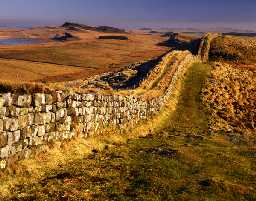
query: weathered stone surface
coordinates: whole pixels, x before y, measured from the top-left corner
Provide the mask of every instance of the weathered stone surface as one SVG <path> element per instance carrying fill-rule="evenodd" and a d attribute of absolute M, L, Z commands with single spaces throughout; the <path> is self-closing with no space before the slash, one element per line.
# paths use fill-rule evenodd
<path fill-rule="evenodd" d="M 50 123 L 51 121 L 52 116 L 51 113 L 36 113 L 35 116 L 35 125 L 42 125 Z"/>
<path fill-rule="evenodd" d="M 21 130 L 21 133 L 24 138 L 32 138 L 36 136 L 38 131 L 38 128 L 34 126 L 29 126 Z"/>
<path fill-rule="evenodd" d="M 36 93 L 34 99 L 35 103 L 34 101 L 36 107 L 38 107 L 46 104 L 46 99 L 45 94 L 40 93 Z"/>
<path fill-rule="evenodd" d="M 21 138 L 21 134 L 20 130 L 13 132 L 13 138 L 14 142 L 19 142 L 20 138 Z"/>
<path fill-rule="evenodd" d="M 29 107 L 31 105 L 32 101 L 32 96 L 30 95 L 19 95 L 17 98 L 16 103 L 15 101 L 15 105 L 19 106 L 20 107 Z"/>
<path fill-rule="evenodd" d="M 1 118 L 6 116 L 7 110 L 7 108 L 5 107 L 0 107 L 0 116 Z"/>
<path fill-rule="evenodd" d="M 50 105 L 52 105 L 53 101 L 53 96 L 49 94 L 45 94 L 45 104 Z"/>
<path fill-rule="evenodd" d="M 39 126 L 38 129 L 38 136 L 41 137 L 45 135 L 45 126 Z"/>
<path fill-rule="evenodd" d="M 5 119 L 4 120 L 4 130 L 7 131 L 15 131 L 19 129 L 19 124 L 18 119 L 12 118 L 7 118 Z"/>
<path fill-rule="evenodd" d="M 6 160 L 0 160 L 0 169 L 5 169 L 7 164 Z"/>
<path fill-rule="evenodd" d="M 12 145 L 15 141 L 14 142 L 14 137 L 13 132 L 7 132 L 8 145 L 11 146 L 12 146 Z"/>
<path fill-rule="evenodd" d="M 45 128 L 46 133 L 50 133 L 55 131 L 56 130 L 56 126 L 55 123 L 49 123 L 51 124 L 47 124 L 46 123 Z"/>
<path fill-rule="evenodd" d="M 9 117 L 17 117 L 19 114 L 19 109 L 17 107 L 12 105 L 12 106 L 7 107 L 6 116 Z"/>
<path fill-rule="evenodd" d="M 6 106 L 7 107 L 12 105 L 13 98 L 12 97 L 11 93 L 5 93 L 4 95 L 3 93 L 4 102 L 4 106 Z"/>
<path fill-rule="evenodd" d="M 52 111 L 53 107 L 52 105 L 45 105 L 43 106 L 42 107 L 42 112 L 46 112 L 47 113 L 51 111 Z"/>
<path fill-rule="evenodd" d="M 67 114 L 67 110 L 63 108 L 59 110 L 56 112 L 56 121 L 58 121 L 62 118 L 64 118 Z"/>
<path fill-rule="evenodd" d="M 93 94 L 86 94 L 85 96 L 85 100 L 88 101 L 94 101 L 95 99 L 95 95 Z"/>
<path fill-rule="evenodd" d="M 4 107 L 4 98 L 0 96 L 0 108 Z"/>
<path fill-rule="evenodd" d="M 17 108 L 16 110 L 18 115 L 27 115 L 29 112 L 29 108 Z"/>
<path fill-rule="evenodd" d="M 8 143 L 7 133 L 5 132 L 0 132 L 0 148 L 5 147 Z"/>
<path fill-rule="evenodd" d="M 8 157 L 9 156 L 9 152 L 10 148 L 8 145 L 0 149 L 0 158 L 2 158 L 3 159 Z"/>
<path fill-rule="evenodd" d="M 24 116 L 19 116 L 18 119 L 19 127 L 22 129 L 30 125 L 31 125 L 31 121 L 30 117 L 31 119 L 31 115 L 22 115 Z"/>
<path fill-rule="evenodd" d="M 43 137 L 41 136 L 35 136 L 33 140 L 33 144 L 36 146 L 44 144 L 43 143 Z"/>
<path fill-rule="evenodd" d="M 0 119 L 0 132 L 2 132 L 4 128 L 4 124 L 2 119 Z"/>

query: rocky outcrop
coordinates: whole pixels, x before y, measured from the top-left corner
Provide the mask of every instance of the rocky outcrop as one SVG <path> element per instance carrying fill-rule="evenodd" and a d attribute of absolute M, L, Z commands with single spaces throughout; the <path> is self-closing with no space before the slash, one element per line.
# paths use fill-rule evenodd
<path fill-rule="evenodd" d="M 74 40 L 78 39 L 78 38 L 69 33 L 66 32 L 62 35 L 58 35 L 60 34 L 55 35 L 52 39 L 53 40 L 62 42 L 70 40 Z"/>

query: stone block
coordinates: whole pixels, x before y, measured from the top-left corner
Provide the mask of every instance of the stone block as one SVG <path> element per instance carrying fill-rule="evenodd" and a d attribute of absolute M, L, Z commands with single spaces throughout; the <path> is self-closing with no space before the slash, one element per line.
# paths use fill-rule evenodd
<path fill-rule="evenodd" d="M 4 147 L 8 144 L 8 140 L 7 133 L 5 132 L 0 132 L 0 148 Z"/>
<path fill-rule="evenodd" d="M 13 139 L 16 144 L 17 141 L 18 143 L 21 137 L 21 133 L 20 130 L 13 132 Z"/>
<path fill-rule="evenodd" d="M 12 106 L 7 107 L 6 114 L 7 117 L 17 117 L 19 114 L 19 109 L 16 107 L 12 105 Z"/>
<path fill-rule="evenodd" d="M 67 110 L 63 108 L 61 109 L 56 112 L 56 121 L 62 120 L 61 119 L 66 117 L 67 113 Z"/>
<path fill-rule="evenodd" d="M 0 108 L 4 107 L 4 98 L 0 96 Z"/>
<path fill-rule="evenodd" d="M 51 124 L 46 124 L 45 127 L 45 132 L 48 133 L 54 132 L 56 129 L 56 125 L 53 123 L 49 123 Z"/>
<path fill-rule="evenodd" d="M 17 114 L 20 115 L 27 115 L 29 112 L 29 108 L 17 108 L 16 111 L 17 109 Z"/>
<path fill-rule="evenodd" d="M 51 122 L 52 115 L 50 114 L 52 113 L 36 113 L 35 116 L 35 125 L 43 125 Z"/>
<path fill-rule="evenodd" d="M 40 93 L 36 93 L 34 96 L 34 105 L 37 107 L 41 106 L 46 104 L 46 99 L 45 94 Z"/>
<path fill-rule="evenodd" d="M 18 119 L 12 118 L 7 118 L 5 119 L 4 120 L 4 130 L 7 131 L 14 131 L 19 130 L 19 124 Z"/>
<path fill-rule="evenodd" d="M 53 103 L 53 96 L 49 94 L 45 94 L 45 103 L 48 105 L 52 105 Z"/>
<path fill-rule="evenodd" d="M 51 113 L 51 123 L 55 123 L 56 121 L 56 114 L 55 113 Z"/>
<path fill-rule="evenodd" d="M 4 124 L 3 119 L 0 119 L 0 131 L 1 133 L 4 129 Z"/>
<path fill-rule="evenodd" d="M 4 100 L 4 106 L 9 107 L 7 106 L 11 106 L 13 101 L 12 94 L 10 93 L 6 93 L 2 95 L 2 96 Z"/>
<path fill-rule="evenodd" d="M 15 142 L 13 132 L 7 132 L 7 138 L 8 142 L 7 142 L 9 146 L 13 146 L 11 145 Z"/>
<path fill-rule="evenodd" d="M 43 106 L 42 107 L 42 112 L 46 112 L 47 113 L 51 111 L 52 111 L 53 107 L 52 105 L 45 105 Z"/>
<path fill-rule="evenodd" d="M 39 126 L 38 128 L 38 132 L 37 136 L 41 137 L 45 135 L 45 126 Z"/>
<path fill-rule="evenodd" d="M 43 143 L 43 137 L 41 136 L 36 136 L 35 138 L 34 136 L 33 143 L 35 146 L 42 145 Z"/>
<path fill-rule="evenodd" d="M 9 155 L 10 148 L 8 145 L 6 146 L 5 147 L 0 149 L 0 158 L 2 158 L 3 159 L 8 157 Z"/>
<path fill-rule="evenodd" d="M 35 136 L 36 136 L 38 129 L 37 127 L 33 126 L 29 126 L 21 130 L 21 134 L 23 137 L 24 138 L 31 138 Z"/>
<path fill-rule="evenodd" d="M 85 100 L 88 101 L 94 101 L 95 99 L 95 95 L 93 94 L 86 94 L 85 96 Z"/>
<path fill-rule="evenodd" d="M 0 169 L 5 169 L 7 164 L 7 161 L 5 160 L 0 160 Z"/>
<path fill-rule="evenodd" d="M 18 119 L 20 129 L 22 129 L 28 126 L 29 122 L 28 124 L 29 120 L 29 119 L 28 115 L 22 115 L 24 116 L 19 116 Z"/>
<path fill-rule="evenodd" d="M 82 95 L 75 93 L 77 94 L 73 94 L 73 99 L 77 101 L 81 101 L 82 99 Z"/>
<path fill-rule="evenodd" d="M 61 109 L 59 108 L 66 108 L 67 106 L 66 102 L 57 102 L 57 104 L 56 102 L 57 108 Z"/>
<path fill-rule="evenodd" d="M 31 105 L 32 101 L 32 96 L 30 95 L 20 95 L 16 98 L 15 105 L 16 105 L 20 107 L 29 107 Z"/>
<path fill-rule="evenodd" d="M 7 108 L 5 107 L 0 107 L 0 117 L 2 117 L 6 116 L 7 112 Z"/>
<path fill-rule="evenodd" d="M 66 131 L 70 131 L 71 129 L 71 124 L 65 123 L 61 124 L 58 124 L 56 125 L 57 129 L 57 131 L 62 132 Z"/>
<path fill-rule="evenodd" d="M 43 111 L 43 107 L 42 106 L 38 106 L 34 108 L 34 112 L 42 112 Z"/>

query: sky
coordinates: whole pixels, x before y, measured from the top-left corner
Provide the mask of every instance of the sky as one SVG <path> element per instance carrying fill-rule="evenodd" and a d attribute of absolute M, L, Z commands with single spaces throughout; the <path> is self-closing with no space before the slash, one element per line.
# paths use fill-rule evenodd
<path fill-rule="evenodd" d="M 54 25 L 63 23 L 65 21 L 70 21 L 83 23 L 91 25 L 113 25 L 125 28 L 128 27 L 145 27 L 149 26 L 154 27 L 183 26 L 212 26 L 228 26 L 250 28 L 256 28 L 256 0 L 0 0 L 0 22 L 17 23 L 17 22 Z"/>

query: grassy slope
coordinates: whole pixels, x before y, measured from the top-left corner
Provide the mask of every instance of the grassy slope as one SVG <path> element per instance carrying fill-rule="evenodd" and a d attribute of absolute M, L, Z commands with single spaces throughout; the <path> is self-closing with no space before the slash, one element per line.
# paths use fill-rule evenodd
<path fill-rule="evenodd" d="M 26 177 L 24 181 L 12 188 L 13 199 L 26 200 L 138 200 L 196 200 L 226 201 L 231 200 L 256 200 L 255 181 L 255 148 L 240 142 L 239 138 L 229 139 L 219 134 L 209 134 L 207 116 L 202 110 L 199 96 L 202 85 L 210 71 L 210 66 L 195 64 L 189 72 L 176 110 L 173 115 L 163 116 L 161 122 L 152 129 L 152 133 L 145 137 L 131 140 L 125 142 L 108 144 L 103 152 L 94 151 L 90 156 L 85 154 L 83 159 L 73 159 L 67 164 L 58 166 L 55 170 L 50 168 L 46 170 L 40 180 L 31 182 L 32 175 Z"/>
<path fill-rule="evenodd" d="M 247 37 L 229 36 L 226 36 L 222 37 L 218 37 L 213 40 L 211 44 L 211 48 L 210 53 L 211 60 L 224 60 L 234 62 L 236 62 L 248 65 L 251 64 L 255 64 L 256 60 L 256 41 L 255 37 Z"/>

